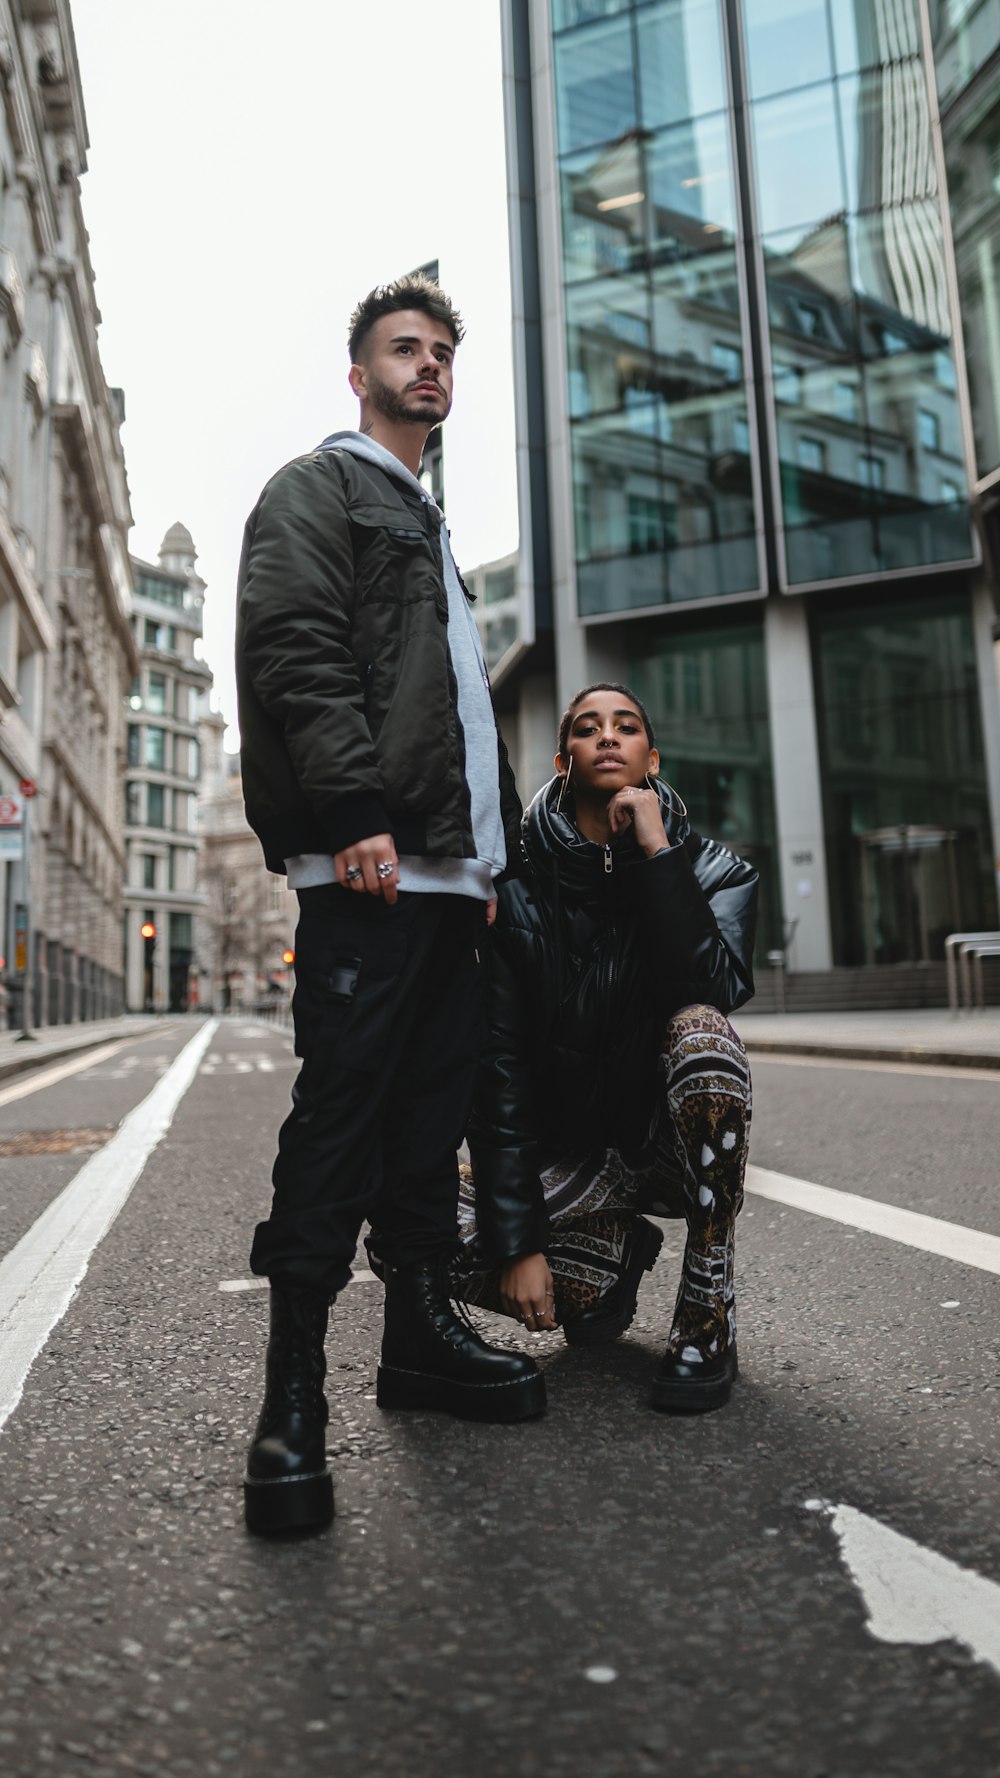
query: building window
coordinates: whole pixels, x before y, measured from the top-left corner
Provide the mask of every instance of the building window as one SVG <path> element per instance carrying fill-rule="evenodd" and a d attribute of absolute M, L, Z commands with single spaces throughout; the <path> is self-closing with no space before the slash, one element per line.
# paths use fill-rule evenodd
<path fill-rule="evenodd" d="M 130 724 L 127 730 L 127 764 L 132 767 L 138 766 L 140 762 L 140 729 L 138 725 Z"/>
<path fill-rule="evenodd" d="M 748 455 L 750 450 L 750 432 L 749 423 L 746 417 L 742 415 L 736 415 L 733 421 L 733 442 L 734 448 L 740 455 Z"/>
<path fill-rule="evenodd" d="M 835 411 L 837 418 L 849 424 L 857 423 L 858 418 L 858 391 L 855 385 L 851 383 L 840 381 L 835 384 Z"/>
<path fill-rule="evenodd" d="M 794 406 L 799 403 L 801 396 L 801 373 L 797 367 L 789 365 L 780 365 L 775 367 L 774 376 L 774 387 L 776 402 Z"/>
<path fill-rule="evenodd" d="M 936 413 L 925 409 L 920 409 L 917 416 L 918 422 L 917 429 L 919 442 L 923 449 L 936 453 L 941 451 L 940 421 Z"/>
<path fill-rule="evenodd" d="M 126 811 L 125 818 L 128 825 L 139 825 L 141 821 L 141 786 L 138 782 L 126 781 Z"/>
<path fill-rule="evenodd" d="M 147 681 L 146 706 L 150 713 L 160 715 L 167 714 L 167 681 L 163 674 L 149 673 Z"/>
<path fill-rule="evenodd" d="M 962 491 L 958 484 L 951 480 L 943 480 L 940 485 L 940 498 L 942 503 L 946 505 L 958 505 L 962 499 Z"/>
<path fill-rule="evenodd" d="M 156 889 L 156 867 L 157 861 L 155 855 L 145 854 L 142 857 L 142 868 L 143 872 L 142 885 L 145 889 Z"/>
<path fill-rule="evenodd" d="M 661 530 L 659 501 L 653 497 L 645 495 L 628 495 L 629 551 L 633 554 L 641 554 L 661 548 Z"/>
<path fill-rule="evenodd" d="M 877 456 L 865 454 L 860 454 L 858 461 L 858 480 L 861 485 L 876 491 L 882 490 L 885 485 L 885 460 Z"/>
<path fill-rule="evenodd" d="M 150 726 L 145 729 L 145 765 L 150 768 L 161 770 L 165 769 L 166 756 L 166 731 L 160 728 Z"/>
<path fill-rule="evenodd" d="M 146 786 L 147 794 L 147 811 L 146 826 L 161 828 L 165 826 L 165 808 L 166 804 L 165 789 L 163 785 L 150 783 Z"/>
<path fill-rule="evenodd" d="M 726 382 L 735 384 L 743 380 L 743 357 L 741 349 L 725 342 L 713 341 L 711 349 L 711 362 L 714 368 L 721 372 Z"/>
<path fill-rule="evenodd" d="M 797 452 L 799 465 L 802 469 L 816 473 L 825 472 L 826 450 L 824 442 L 811 436 L 801 435 L 798 440 Z"/>

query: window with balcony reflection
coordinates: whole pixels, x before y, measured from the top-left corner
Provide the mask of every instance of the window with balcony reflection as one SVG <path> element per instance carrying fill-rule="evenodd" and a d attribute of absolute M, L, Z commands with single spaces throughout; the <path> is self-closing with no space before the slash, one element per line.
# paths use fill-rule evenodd
<path fill-rule="evenodd" d="M 555 87 L 559 144 L 578 599 L 583 616 L 747 592 L 759 586 L 758 513 L 751 457 L 744 314 L 737 252 L 738 212 L 722 10 L 718 0 L 657 0 L 627 8 L 556 8 Z"/>
<path fill-rule="evenodd" d="M 754 0 L 743 8 L 750 84 L 750 118 L 771 356 L 785 568 L 790 586 L 968 560 L 973 554 L 964 449 L 952 345 L 953 329 L 917 0 L 893 0 L 891 7 L 864 0 Z M 961 491 L 959 500 L 943 497 L 944 483 Z"/>

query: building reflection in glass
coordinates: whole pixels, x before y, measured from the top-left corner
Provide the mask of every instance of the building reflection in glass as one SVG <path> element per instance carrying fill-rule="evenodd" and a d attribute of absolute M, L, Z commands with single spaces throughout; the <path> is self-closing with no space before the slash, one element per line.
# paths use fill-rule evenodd
<path fill-rule="evenodd" d="M 751 101 L 747 114 L 731 112 L 719 0 L 662 0 L 654 6 L 564 5 L 557 10 L 556 64 L 579 605 L 581 616 L 754 591 L 760 584 L 759 536 L 766 524 L 751 464 L 750 384 L 767 376 L 778 470 L 775 514 L 789 587 L 968 560 L 973 552 L 939 204 L 915 0 L 758 0 L 743 9 Z M 732 132 L 748 117 L 769 351 L 750 364 L 738 262 L 740 227 Z"/>

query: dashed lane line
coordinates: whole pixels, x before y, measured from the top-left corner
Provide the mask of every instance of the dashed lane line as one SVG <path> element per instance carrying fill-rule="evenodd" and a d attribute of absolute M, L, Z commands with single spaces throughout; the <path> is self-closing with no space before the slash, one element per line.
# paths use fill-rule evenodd
<path fill-rule="evenodd" d="M 150 1155 L 169 1128 L 177 1107 L 194 1078 L 219 1021 L 211 1019 L 193 1036 L 149 1094 L 129 1113 L 108 1145 L 92 1156 L 0 1264 L 0 1428 L 16 1407 L 32 1364 L 65 1314 L 87 1270 L 90 1258 L 125 1204 Z"/>
<path fill-rule="evenodd" d="M 1000 1237 L 873 1199 L 750 1165 L 746 1173 L 746 1188 L 751 1194 L 1000 1276 Z"/>

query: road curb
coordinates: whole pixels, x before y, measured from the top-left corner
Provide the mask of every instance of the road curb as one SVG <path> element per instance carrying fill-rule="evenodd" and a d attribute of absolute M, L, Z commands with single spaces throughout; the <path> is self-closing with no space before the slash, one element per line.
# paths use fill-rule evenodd
<path fill-rule="evenodd" d="M 841 1044 L 756 1038 L 743 1034 L 743 1040 L 749 1053 L 792 1056 L 801 1055 L 820 1058 L 881 1062 L 893 1062 L 940 1067 L 970 1068 L 1000 1073 L 1000 1054 L 942 1050 L 918 1046 L 873 1046 L 849 1043 Z"/>
<path fill-rule="evenodd" d="M 23 1045 L 26 1053 L 0 1062 L 0 1082 L 51 1064 L 56 1064 L 71 1057 L 110 1043 L 132 1039 L 139 1041 L 170 1028 L 175 1020 L 151 1030 L 109 1032 L 106 1028 L 101 1035 L 89 1037 L 81 1041 L 65 1043 L 56 1048 L 45 1048 L 36 1051 L 28 1044 Z"/>

